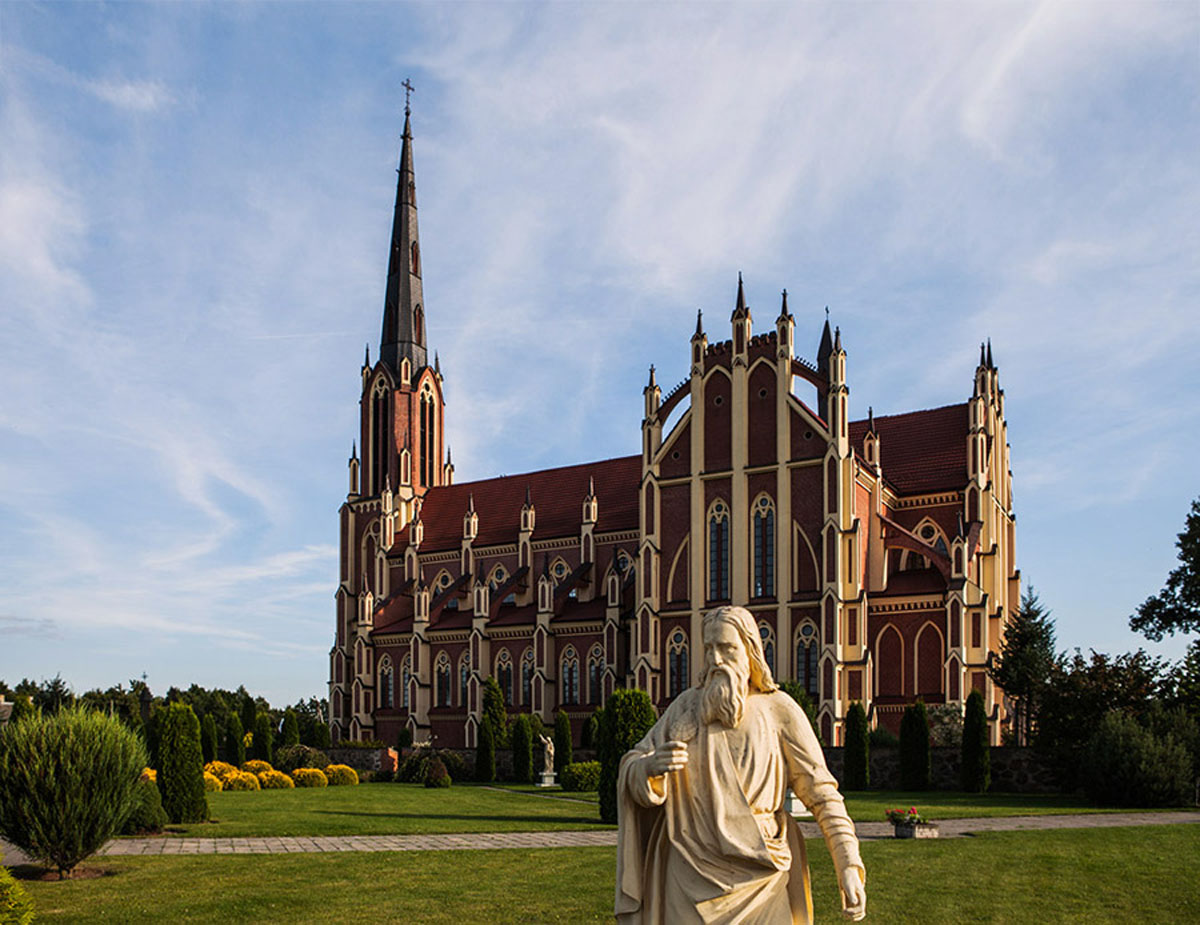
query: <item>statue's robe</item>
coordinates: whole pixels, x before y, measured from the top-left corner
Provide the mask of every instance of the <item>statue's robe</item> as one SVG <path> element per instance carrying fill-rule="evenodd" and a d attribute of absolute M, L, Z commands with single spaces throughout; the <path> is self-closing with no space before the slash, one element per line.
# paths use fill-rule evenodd
<path fill-rule="evenodd" d="M 622 758 L 618 785 L 619 832 L 615 912 L 619 922 L 676 925 L 690 923 L 811 923 L 811 893 L 803 837 L 784 805 L 788 785 L 810 810 L 823 833 L 839 876 L 853 866 L 866 881 L 854 829 L 807 716 L 791 697 L 781 691 L 748 695 L 742 724 L 735 729 L 702 721 L 702 689 L 692 688 L 678 696 L 643 740 Z M 688 760 L 686 768 L 656 778 L 646 774 L 647 759 L 657 747 L 673 739 L 688 742 Z"/>

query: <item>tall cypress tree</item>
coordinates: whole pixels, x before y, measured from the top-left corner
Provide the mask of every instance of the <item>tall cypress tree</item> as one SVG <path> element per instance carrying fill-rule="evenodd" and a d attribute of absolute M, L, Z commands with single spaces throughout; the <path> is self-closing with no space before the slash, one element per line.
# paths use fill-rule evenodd
<path fill-rule="evenodd" d="M 240 716 L 236 713 L 231 713 L 227 724 L 225 746 L 225 760 L 229 763 L 240 768 L 245 761 L 244 729 Z"/>
<path fill-rule="evenodd" d="M 206 764 L 216 759 L 217 755 L 218 740 L 215 720 L 211 712 L 205 715 L 201 725 L 202 730 L 201 737 L 201 742 L 203 758 Z"/>
<path fill-rule="evenodd" d="M 485 721 L 480 724 L 477 739 L 475 777 L 477 781 L 486 783 L 495 780 L 495 742 L 490 723 Z"/>
<path fill-rule="evenodd" d="M 529 783 L 532 779 L 532 749 L 530 724 L 527 715 L 521 713 L 514 722 L 510 734 L 512 745 L 513 780 L 519 783 Z"/>
<path fill-rule="evenodd" d="M 171 703 L 161 721 L 159 747 L 161 761 L 160 786 L 163 796 L 163 807 L 171 821 L 175 823 L 207 821 L 209 813 L 204 787 L 203 760 L 200 737 L 200 724 L 189 704 Z"/>
<path fill-rule="evenodd" d="M 265 712 L 257 713 L 252 744 L 252 752 L 255 759 L 271 763 L 273 759 L 273 726 L 270 715 Z"/>
<path fill-rule="evenodd" d="M 900 739 L 900 775 L 902 788 L 906 790 L 926 790 L 930 788 L 931 768 L 931 755 L 927 711 L 923 701 L 919 700 L 905 710 L 902 721 Z"/>
<path fill-rule="evenodd" d="M 281 732 L 281 746 L 285 747 L 300 744 L 300 736 L 298 720 L 295 711 L 290 707 L 285 710 Z"/>
<path fill-rule="evenodd" d="M 572 762 L 573 752 L 572 734 L 570 720 L 565 711 L 559 710 L 556 716 L 554 735 L 554 769 L 556 774 L 561 775 L 562 769 Z"/>
<path fill-rule="evenodd" d="M 601 766 L 599 790 L 599 808 L 602 821 L 613 823 L 617 821 L 617 782 L 620 760 L 653 726 L 657 718 L 648 694 L 638 689 L 616 689 L 599 715 L 598 749 Z"/>
<path fill-rule="evenodd" d="M 989 743 L 986 710 L 982 694 L 974 689 L 967 699 L 962 744 L 960 773 L 962 790 L 973 793 L 985 793 L 990 785 L 990 747 Z"/>
<path fill-rule="evenodd" d="M 862 703 L 854 702 L 850 707 L 846 717 L 844 759 L 844 785 L 847 790 L 866 790 L 869 786 L 869 738 L 866 715 Z"/>

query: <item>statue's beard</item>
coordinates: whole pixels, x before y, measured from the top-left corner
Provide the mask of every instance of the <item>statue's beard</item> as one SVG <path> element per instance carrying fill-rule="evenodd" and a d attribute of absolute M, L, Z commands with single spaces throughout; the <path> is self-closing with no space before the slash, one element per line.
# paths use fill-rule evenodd
<path fill-rule="evenodd" d="M 703 716 L 705 723 L 719 722 L 727 727 L 735 728 L 742 723 L 748 689 L 748 673 L 744 673 L 730 665 L 721 665 L 710 668 L 706 677 L 703 695 Z"/>

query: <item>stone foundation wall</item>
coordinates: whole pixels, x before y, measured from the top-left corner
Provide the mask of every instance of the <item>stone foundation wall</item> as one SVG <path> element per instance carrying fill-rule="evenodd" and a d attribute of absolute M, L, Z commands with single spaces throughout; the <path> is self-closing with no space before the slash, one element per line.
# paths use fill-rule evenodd
<path fill-rule="evenodd" d="M 1055 772 L 1040 754 L 1029 748 L 994 747 L 990 749 L 991 769 L 991 792 L 1035 793 L 1056 793 L 1061 789 Z M 894 748 L 872 748 L 870 754 L 870 783 L 873 790 L 900 790 L 899 749 Z M 959 790 L 961 754 L 958 748 L 936 747 L 931 749 L 931 768 L 932 790 Z M 843 777 L 843 747 L 827 747 L 824 751 L 828 767 L 841 784 Z"/>

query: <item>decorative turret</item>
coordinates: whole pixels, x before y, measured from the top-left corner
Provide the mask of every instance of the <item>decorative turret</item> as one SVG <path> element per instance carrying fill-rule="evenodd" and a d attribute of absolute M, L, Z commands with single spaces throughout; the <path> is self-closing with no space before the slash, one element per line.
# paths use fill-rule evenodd
<path fill-rule="evenodd" d="M 348 491 L 350 498 L 358 498 L 360 491 L 360 464 L 357 454 L 357 441 L 352 442 L 352 454 L 348 461 L 349 475 L 349 489 Z"/>
<path fill-rule="evenodd" d="M 794 318 L 788 309 L 787 290 L 783 289 L 782 294 L 780 313 L 776 320 L 777 344 L 777 358 L 790 360 L 794 354 L 794 329 L 795 325 Z"/>
<path fill-rule="evenodd" d="M 864 437 L 864 454 L 869 465 L 873 467 L 877 475 L 880 473 L 881 465 L 880 442 L 873 414 L 873 407 L 869 407 L 867 431 Z"/>
<path fill-rule="evenodd" d="M 420 253 L 410 117 L 410 106 L 406 103 L 389 264 L 381 340 L 381 360 L 399 373 L 402 359 L 407 358 L 415 371 L 428 365 L 422 289 Z"/>
<path fill-rule="evenodd" d="M 702 311 L 698 309 L 695 333 L 691 339 L 692 363 L 692 374 L 702 373 L 703 368 L 703 358 L 707 348 L 707 337 L 703 330 Z"/>
<path fill-rule="evenodd" d="M 752 317 L 745 300 L 742 276 L 739 271 L 736 305 L 731 318 L 733 329 L 733 352 L 735 364 L 740 358 L 744 364 L 752 329 Z"/>
<path fill-rule="evenodd" d="M 443 470 L 443 485 L 453 485 L 454 467 L 450 448 L 447 444 L 446 461 Z"/>

